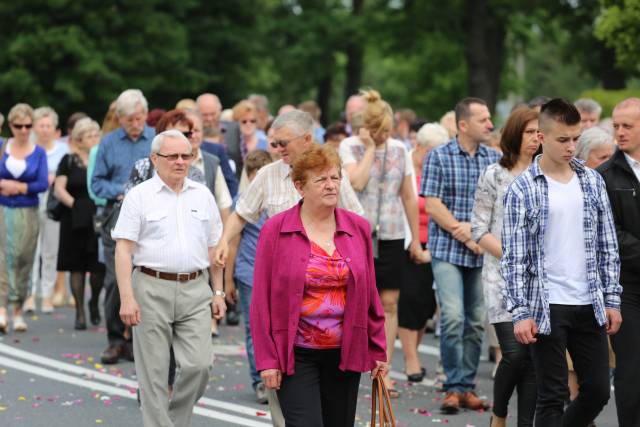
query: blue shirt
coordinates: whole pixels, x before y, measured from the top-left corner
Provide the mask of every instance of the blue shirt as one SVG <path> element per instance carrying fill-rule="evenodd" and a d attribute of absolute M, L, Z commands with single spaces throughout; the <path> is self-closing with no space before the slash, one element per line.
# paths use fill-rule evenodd
<path fill-rule="evenodd" d="M 28 207 L 33 207 L 38 206 L 39 202 L 38 193 L 45 192 L 48 188 L 48 178 L 47 155 L 44 149 L 36 145 L 34 150 L 25 160 L 26 164 L 26 168 L 22 174 L 16 178 L 6 169 L 6 162 L 9 154 L 5 151 L 0 162 L 0 179 L 16 180 L 27 184 L 28 188 L 27 194 L 21 194 L 13 196 L 0 196 L 0 205 L 13 208 Z"/>
<path fill-rule="evenodd" d="M 460 145 L 456 137 L 445 145 L 433 149 L 424 162 L 420 192 L 421 197 L 438 197 L 458 222 L 470 222 L 472 214 L 476 188 L 480 175 L 486 167 L 498 161 L 501 156 L 498 152 L 483 145 L 478 146 L 475 156 L 470 156 Z M 482 267 L 482 256 L 477 256 L 461 242 L 452 237 L 452 235 L 432 220 L 429 224 L 429 241 L 428 245 L 432 257 L 458 266 L 471 267 Z"/>
<path fill-rule="evenodd" d="M 548 282 L 545 267 L 544 242 L 549 210 L 548 183 L 539 165 L 539 155 L 529 168 L 513 181 L 506 193 L 502 239 L 503 254 L 501 262 L 501 272 L 506 282 L 506 307 L 512 313 L 513 323 L 530 318 L 535 321 L 540 334 L 547 335 L 551 333 L 550 323 Z M 598 325 L 603 326 L 607 322 L 605 308 L 619 309 L 622 289 L 619 283 L 619 269 L 620 265 L 616 232 L 604 181 L 598 173 L 586 167 L 578 160 L 572 158 L 571 165 L 578 178 L 583 195 L 583 226 L 589 293 Z"/>
<path fill-rule="evenodd" d="M 204 151 L 217 156 L 220 161 L 220 167 L 230 193 L 232 198 L 233 198 L 237 195 L 239 183 L 237 178 L 230 164 L 229 158 L 223 145 L 204 141 L 203 142 L 200 148 Z"/>
<path fill-rule="evenodd" d="M 137 141 L 133 141 L 121 127 L 109 133 L 103 137 L 96 156 L 95 167 L 91 183 L 91 188 L 97 197 L 109 200 L 114 200 L 124 192 L 124 185 L 128 182 L 134 163 L 139 159 L 150 156 L 151 142 L 155 135 L 155 130 L 145 125 L 143 132 Z"/>
<path fill-rule="evenodd" d="M 234 277 L 237 280 L 252 287 L 253 283 L 254 264 L 255 260 L 258 237 L 261 229 L 268 217 L 264 212 L 257 223 L 254 224 L 247 222 L 243 230 L 241 239 L 236 257 Z"/>

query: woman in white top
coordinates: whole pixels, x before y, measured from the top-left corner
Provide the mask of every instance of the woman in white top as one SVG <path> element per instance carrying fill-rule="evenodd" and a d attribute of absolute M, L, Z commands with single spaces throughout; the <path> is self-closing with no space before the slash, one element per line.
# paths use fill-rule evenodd
<path fill-rule="evenodd" d="M 412 178 L 413 168 L 412 161 L 403 143 L 390 137 L 393 121 L 393 113 L 389 104 L 381 99 L 379 93 L 373 90 L 361 92 L 367 103 L 363 115 L 363 127 L 359 129 L 359 134 L 342 141 L 339 151 L 344 167 L 363 207 L 373 232 L 376 281 L 385 313 L 385 326 L 388 360 L 391 360 L 398 328 L 397 310 L 405 259 L 404 247 L 405 231 L 405 215 L 409 222 L 412 238 L 409 250 L 413 259 L 418 259 L 422 252 L 419 236 L 417 197 L 413 188 Z M 392 397 L 398 397 L 399 393 L 393 387 L 388 376 L 384 378 Z"/>

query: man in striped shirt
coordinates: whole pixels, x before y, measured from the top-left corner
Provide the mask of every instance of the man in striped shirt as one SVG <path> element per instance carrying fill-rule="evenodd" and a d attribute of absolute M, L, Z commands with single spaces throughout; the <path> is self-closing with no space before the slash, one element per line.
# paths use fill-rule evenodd
<path fill-rule="evenodd" d="M 537 157 L 530 167 L 512 183 L 506 195 L 502 242 L 503 247 L 502 274 L 506 282 L 506 305 L 512 314 L 516 339 L 523 344 L 530 344 L 537 376 L 538 394 L 536 413 L 536 426 L 586 426 L 598 415 L 609 399 L 608 336 L 617 333 L 622 320 L 620 313 L 619 257 L 615 227 L 604 182 L 601 176 L 574 158 L 577 142 L 580 135 L 580 114 L 572 104 L 562 99 L 553 99 L 542 106 L 539 121 L 543 154 Z M 565 410 L 564 405 L 568 394 L 568 373 L 565 353 L 568 349 L 581 385 L 579 395 Z"/>

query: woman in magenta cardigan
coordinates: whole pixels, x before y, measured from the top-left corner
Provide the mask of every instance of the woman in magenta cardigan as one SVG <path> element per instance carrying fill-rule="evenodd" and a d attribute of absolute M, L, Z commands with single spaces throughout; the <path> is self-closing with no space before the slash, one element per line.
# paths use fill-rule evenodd
<path fill-rule="evenodd" d="M 291 179 L 303 199 L 296 206 L 273 217 L 264 224 L 258 242 L 254 274 L 254 285 L 250 314 L 250 323 L 254 342 L 256 365 L 266 387 L 277 390 L 287 427 L 306 426 L 354 426 L 359 381 L 361 372 L 387 373 L 384 315 L 375 284 L 370 227 L 366 219 L 337 207 L 341 175 L 340 160 L 333 147 L 314 145 L 293 163 Z"/>

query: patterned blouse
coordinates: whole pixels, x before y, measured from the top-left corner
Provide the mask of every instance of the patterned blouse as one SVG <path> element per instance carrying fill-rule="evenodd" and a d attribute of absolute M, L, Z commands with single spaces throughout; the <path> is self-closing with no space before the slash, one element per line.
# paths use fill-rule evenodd
<path fill-rule="evenodd" d="M 347 290 L 347 285 L 350 275 L 350 271 L 345 261 L 336 249 L 332 255 L 329 255 L 318 245 L 311 241 L 311 256 L 307 267 L 303 298 L 300 315 L 297 334 L 294 342 L 295 346 L 318 349 L 340 348 L 342 343 L 343 321 Z"/>
<path fill-rule="evenodd" d="M 510 184 L 516 178 L 507 169 L 497 163 L 487 167 L 478 180 L 472 217 L 471 221 L 472 227 L 472 237 L 477 243 L 485 234 L 490 233 L 500 241 L 504 212 L 503 199 Z M 505 309 L 504 297 L 506 293 L 506 286 L 500 272 L 500 260 L 485 251 L 483 263 L 482 275 L 485 302 L 490 323 L 512 322 L 511 314 Z"/>

